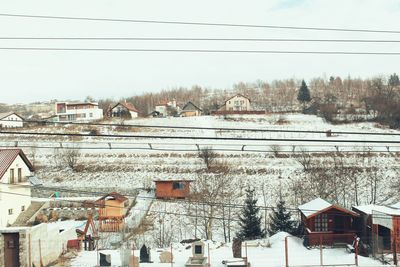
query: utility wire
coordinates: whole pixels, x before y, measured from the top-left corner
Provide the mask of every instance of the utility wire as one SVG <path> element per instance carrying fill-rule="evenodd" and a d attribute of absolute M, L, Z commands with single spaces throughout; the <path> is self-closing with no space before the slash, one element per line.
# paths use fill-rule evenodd
<path fill-rule="evenodd" d="M 129 124 L 105 123 L 83 122 L 58 122 L 38 120 L 25 120 L 26 123 L 47 124 L 73 125 L 94 126 L 122 127 L 127 128 L 150 128 L 167 129 L 200 130 L 205 130 L 228 131 L 239 131 L 262 132 L 267 132 L 290 133 L 307 133 L 326 134 L 328 131 L 308 130 L 300 130 L 278 129 L 271 129 L 249 128 L 239 128 L 217 127 L 208 127 L 186 126 L 161 125 Z M 367 132 L 343 131 L 331 131 L 330 130 L 331 134 L 335 134 L 342 135 L 340 134 L 357 135 L 380 135 L 384 136 L 387 135 L 400 136 L 400 133 Z M 10 120 L 2 119 L 0 121 L 8 121 Z"/>
<path fill-rule="evenodd" d="M 136 48 L 84 48 L 40 47 L 0 47 L 0 50 L 28 51 L 66 51 L 97 52 L 139 52 L 182 53 L 218 53 L 227 54 L 231 53 L 236 54 L 305 54 L 328 55 L 367 55 L 396 56 L 400 55 L 400 52 L 372 52 L 350 51 L 294 51 L 286 50 L 288 51 L 280 50 L 233 50 L 191 49 L 158 49 Z"/>
<path fill-rule="evenodd" d="M 341 28 L 319 27 L 308 27 L 292 26 L 274 25 L 244 24 L 222 23 L 201 22 L 191 21 L 178 21 L 156 20 L 128 19 L 103 18 L 83 17 L 60 16 L 38 15 L 24 14 L 0 13 L 0 16 L 5 17 L 25 18 L 44 19 L 69 20 L 99 21 L 108 22 L 119 22 L 138 23 L 161 24 L 179 25 L 198 26 L 206 26 L 229 27 L 252 28 L 282 29 L 293 30 L 327 31 L 352 32 L 377 33 L 400 33 L 400 30 L 393 30 L 371 29 Z"/>
<path fill-rule="evenodd" d="M 0 131 L 0 134 L 7 135 L 21 135 L 44 136 L 59 136 L 82 137 L 99 137 L 122 138 L 131 138 L 154 139 L 172 139 L 195 140 L 216 140 L 223 141 L 221 140 L 248 141 L 262 141 L 269 142 L 273 141 L 288 142 L 305 142 L 340 143 L 365 143 L 363 144 L 372 143 L 395 144 L 400 144 L 400 139 L 399 141 L 389 140 L 350 140 L 346 139 L 342 140 L 334 139 L 329 140 L 325 139 L 317 139 L 279 138 L 256 138 L 250 137 L 246 138 L 238 137 L 219 137 L 197 136 L 182 136 L 160 135 L 139 135 L 121 134 L 117 135 L 113 134 L 99 134 L 67 133 L 57 133 L 35 132 L 9 131 Z"/>
<path fill-rule="evenodd" d="M 385 40 L 379 39 L 305 39 L 283 38 L 212 38 L 178 37 L 34 37 L 30 36 L 24 37 L 1 36 L 0 40 L 78 40 L 97 41 L 95 40 L 104 41 L 216 41 L 243 42 L 328 42 L 351 43 L 399 43 L 400 40 L 389 39 Z"/>

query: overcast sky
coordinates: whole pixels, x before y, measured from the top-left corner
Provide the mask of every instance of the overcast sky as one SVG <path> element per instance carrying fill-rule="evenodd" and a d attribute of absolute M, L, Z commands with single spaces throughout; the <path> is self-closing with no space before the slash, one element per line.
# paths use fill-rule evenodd
<path fill-rule="evenodd" d="M 213 88 L 231 88 L 234 83 L 241 81 L 271 80 L 285 78 L 310 78 L 323 75 L 334 75 L 360 77 L 370 77 L 398 72 L 400 56 L 324 55 L 219 54 L 189 53 L 42 51 L 16 51 L 0 50 L 0 102 L 13 103 L 58 99 L 82 99 L 89 95 L 98 98 L 110 97 L 114 99 L 181 86 L 191 86 L 196 84 Z M 190 21 L 223 23 L 277 25 L 288 26 L 383 29 L 399 30 L 400 0 L 259 0 L 255 1 L 215 0 L 192 1 L 186 0 L 147 0 L 143 1 L 127 0 L 43 0 L 29 1 L 1 0 L 0 13 L 126 19 Z M 173 37 L 280 38 L 333 38 L 400 39 L 400 34 L 353 33 L 281 30 L 223 27 L 187 26 L 117 22 L 69 21 L 61 20 L 0 17 L 0 37 L 22 36 L 37 37 Z M 400 52 L 397 44 L 329 44 L 202 42 L 95 41 L 30 41 L 0 40 L 0 47 L 48 47 L 186 49 L 275 50 L 330 50 L 353 51 Z"/>

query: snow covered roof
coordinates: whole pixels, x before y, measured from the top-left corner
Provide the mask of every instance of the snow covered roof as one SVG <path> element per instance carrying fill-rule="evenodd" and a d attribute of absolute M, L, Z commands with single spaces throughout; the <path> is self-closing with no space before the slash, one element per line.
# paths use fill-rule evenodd
<path fill-rule="evenodd" d="M 299 206 L 299 210 L 307 217 L 319 212 L 319 211 L 324 210 L 332 206 L 332 204 L 320 198 L 316 198 L 316 199 Z"/>
<path fill-rule="evenodd" d="M 373 212 L 374 211 L 387 214 L 390 215 L 400 215 L 400 209 L 398 209 L 382 205 L 368 204 L 370 205 L 366 205 L 354 206 L 352 207 L 366 214 L 371 215 Z"/>
<path fill-rule="evenodd" d="M 334 208 L 343 212 L 351 214 L 355 216 L 359 216 L 357 213 L 346 209 L 334 204 L 332 204 L 320 198 L 315 199 L 300 206 L 299 205 L 299 210 L 308 218 L 312 217 L 318 214 L 331 208 Z"/>
<path fill-rule="evenodd" d="M 395 208 L 396 209 L 400 209 L 400 202 L 398 202 L 396 203 L 391 205 L 391 207 Z"/>

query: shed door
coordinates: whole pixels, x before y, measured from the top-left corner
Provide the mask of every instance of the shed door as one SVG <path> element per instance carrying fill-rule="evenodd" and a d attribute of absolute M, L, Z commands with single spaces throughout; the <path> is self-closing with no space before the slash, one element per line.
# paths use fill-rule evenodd
<path fill-rule="evenodd" d="M 18 267 L 20 266 L 19 257 L 19 234 L 17 233 L 14 233 L 10 234 L 3 234 L 4 236 L 4 246 L 5 254 L 4 259 L 5 267 Z"/>

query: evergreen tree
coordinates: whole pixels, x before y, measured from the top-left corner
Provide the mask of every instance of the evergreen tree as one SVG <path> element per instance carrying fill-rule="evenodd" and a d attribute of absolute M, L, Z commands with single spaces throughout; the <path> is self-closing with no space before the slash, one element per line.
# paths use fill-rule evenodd
<path fill-rule="evenodd" d="M 297 100 L 301 102 L 303 105 L 303 109 L 305 109 L 305 103 L 311 101 L 311 98 L 310 91 L 306 84 L 304 80 L 302 80 L 302 83 L 298 93 Z"/>
<path fill-rule="evenodd" d="M 398 86 L 400 85 L 400 81 L 399 77 L 395 72 L 392 76 L 391 74 L 389 80 L 389 85 L 392 86 Z"/>
<path fill-rule="evenodd" d="M 257 205 L 257 200 L 254 196 L 254 189 L 247 188 L 246 191 L 246 196 L 245 205 L 242 210 L 242 214 L 239 217 L 240 222 L 239 223 L 241 229 L 237 235 L 240 239 L 245 240 L 243 239 L 248 239 L 253 240 L 251 239 L 261 238 L 265 237 L 265 230 L 261 230 L 261 217 L 259 213 L 260 208 Z"/>
<path fill-rule="evenodd" d="M 291 216 L 290 212 L 287 211 L 285 206 L 285 202 L 281 199 L 278 203 L 277 205 L 277 209 L 273 211 L 274 212 L 270 214 L 270 220 L 271 220 L 269 232 L 270 235 L 273 235 L 281 231 L 289 233 L 294 233 L 295 229 L 296 229 L 296 225 L 295 221 L 291 220 Z"/>

